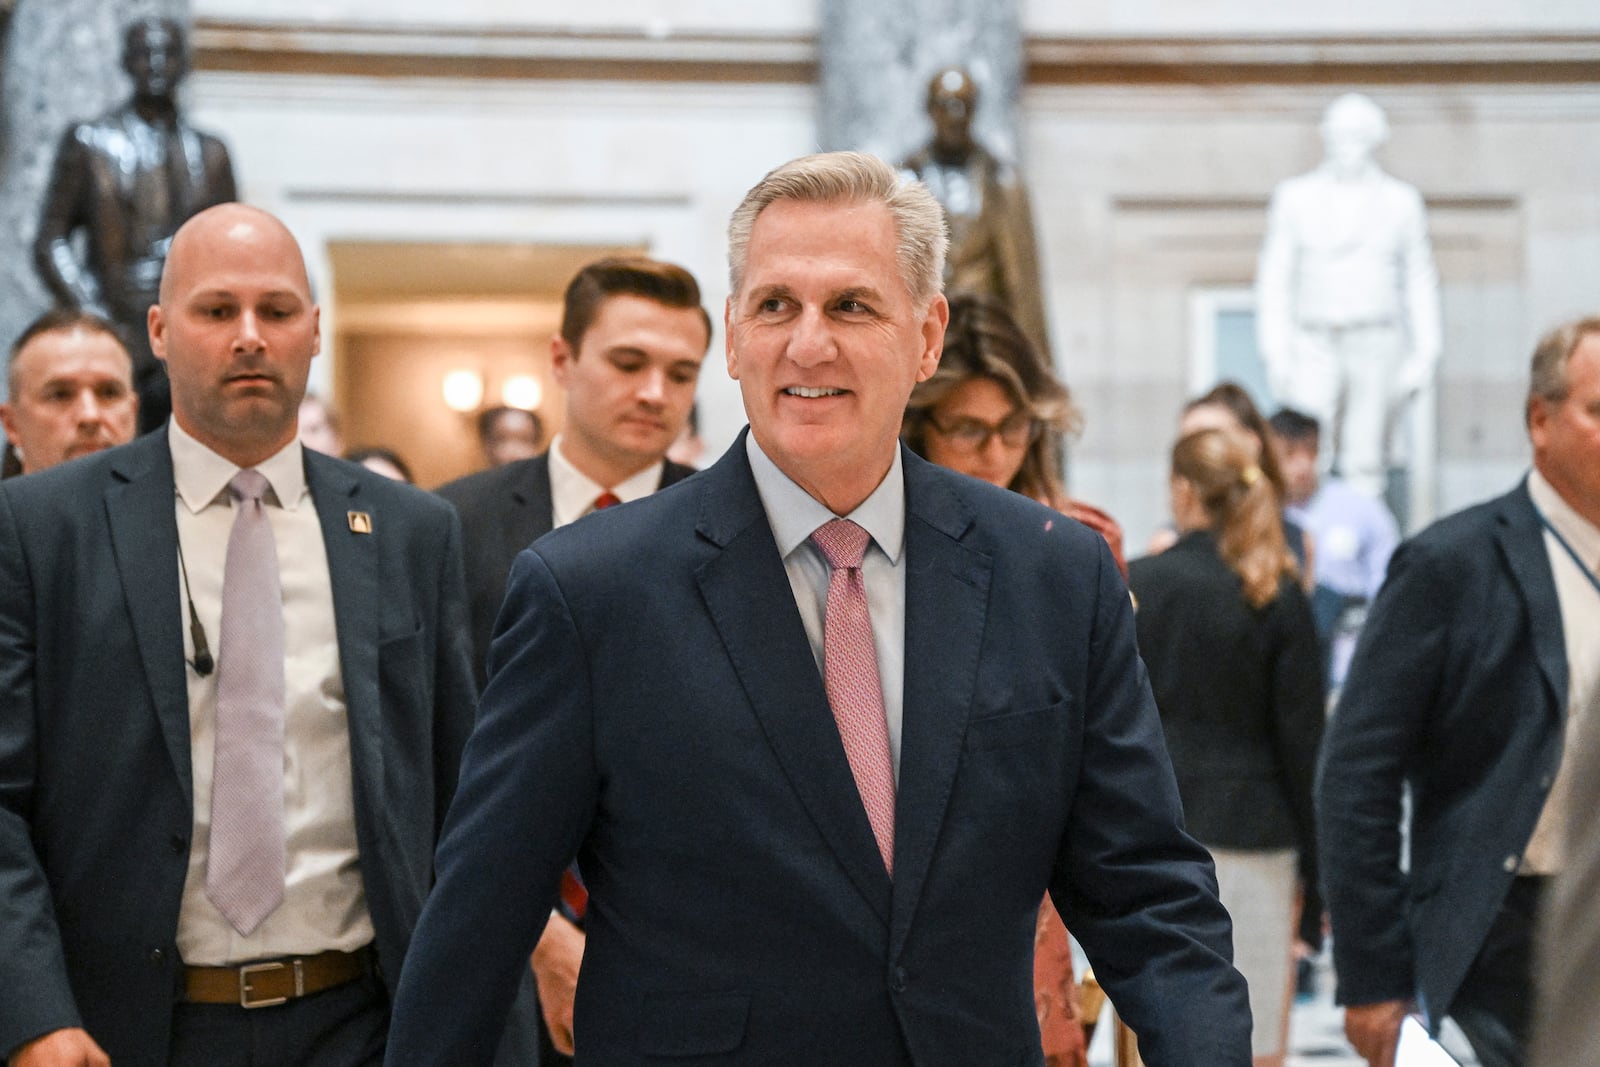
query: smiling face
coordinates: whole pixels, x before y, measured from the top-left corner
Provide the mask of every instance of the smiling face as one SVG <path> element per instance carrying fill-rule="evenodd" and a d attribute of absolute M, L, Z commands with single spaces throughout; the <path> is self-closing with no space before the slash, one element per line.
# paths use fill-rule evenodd
<path fill-rule="evenodd" d="M 673 307 L 632 293 L 607 296 L 583 334 L 576 350 L 559 335 L 552 341 L 552 370 L 555 380 L 567 390 L 561 449 L 564 457 L 598 484 L 609 487 L 661 460 L 681 431 L 694 400 L 697 381 L 709 339 L 700 307 Z"/>
<path fill-rule="evenodd" d="M 160 304 L 149 311 L 151 349 L 166 363 L 171 382 L 173 413 L 180 426 L 203 444 L 242 467 L 251 467 L 274 454 L 295 437 L 299 404 L 306 391 L 310 362 L 320 349 L 319 310 L 311 300 L 305 266 L 294 239 L 279 221 L 262 211 L 228 203 L 194 216 L 175 236 L 163 274 Z"/>
<path fill-rule="evenodd" d="M 897 233 L 889 208 L 878 202 L 819 203 L 780 199 L 763 210 L 752 227 L 740 289 L 730 297 L 725 311 L 728 373 L 739 382 L 752 433 L 761 448 L 789 477 L 838 514 L 847 514 L 874 490 L 892 464 L 904 408 L 913 386 L 936 370 L 949 309 L 942 294 L 933 296 L 924 309 L 916 307 L 896 260 Z"/>

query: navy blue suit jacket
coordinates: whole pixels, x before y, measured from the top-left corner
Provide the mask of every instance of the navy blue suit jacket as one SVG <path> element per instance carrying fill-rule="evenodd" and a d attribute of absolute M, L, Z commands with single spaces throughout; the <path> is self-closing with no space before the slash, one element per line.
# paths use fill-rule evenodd
<path fill-rule="evenodd" d="M 907 453 L 905 714 L 892 882 L 882 866 L 741 441 L 713 468 L 643 500 L 556 530 L 518 558 L 491 654 L 491 677 L 438 856 L 439 882 L 423 916 L 396 1003 L 388 1062 L 407 1066 L 484 1063 L 520 972 L 547 916 L 565 861 L 576 852 L 592 895 L 575 1027 L 579 1063 L 623 1067 L 669 1057 L 696 1064 L 1042 1065 L 1031 979 L 1038 903 L 1048 887 L 1155 1066 L 1249 1064 L 1249 1012 L 1207 853 L 1182 831 L 1179 801 L 1136 644 L 1128 595 L 1101 538 L 1021 497 L 936 468 Z"/>
<path fill-rule="evenodd" d="M 181 966 L 174 940 L 193 824 L 189 718 L 172 465 L 165 431 L 119 448 L 0 485 L 0 1054 L 53 1028 L 84 1026 L 118 1065 L 165 1065 Z M 380 969 L 393 983 L 432 879 L 432 855 L 472 719 L 474 704 L 457 518 L 443 501 L 307 449 L 306 475 L 326 543 L 349 723 L 357 837 Z M 347 511 L 366 512 L 372 532 L 352 531 Z"/>
<path fill-rule="evenodd" d="M 503 601 L 512 565 L 518 553 L 554 528 L 553 501 L 549 469 L 549 453 L 471 474 L 439 487 L 436 492 L 454 505 L 462 521 L 463 550 L 475 668 L 480 690 L 486 679 L 487 652 L 494 625 Z M 695 473 L 693 468 L 667 461 L 664 465 L 659 489 Z"/>
<path fill-rule="evenodd" d="M 1568 683 L 1560 609 L 1539 518 L 1524 484 L 1504 496 L 1445 518 L 1399 547 L 1357 646 L 1339 705 L 1326 734 L 1317 791 L 1318 831 L 1341 1003 L 1360 1004 L 1416 997 L 1437 1032 L 1511 885 L 1561 759 Z M 1399 868 L 1402 783 L 1412 792 L 1409 875 Z"/>

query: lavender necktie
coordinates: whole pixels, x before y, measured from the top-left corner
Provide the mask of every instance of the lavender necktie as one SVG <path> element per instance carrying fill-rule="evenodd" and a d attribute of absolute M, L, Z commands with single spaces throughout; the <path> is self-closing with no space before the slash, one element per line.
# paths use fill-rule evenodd
<path fill-rule="evenodd" d="M 865 529 L 848 520 L 835 519 L 818 528 L 811 537 L 829 563 L 831 571 L 824 621 L 824 678 L 826 691 L 848 760 L 886 869 L 893 874 L 895 788 L 888 737 L 886 716 L 861 566 L 869 536 Z"/>
<path fill-rule="evenodd" d="M 248 936 L 283 900 L 286 865 L 283 786 L 284 756 L 285 668 L 282 602 L 275 541 L 263 500 L 270 483 L 256 470 L 241 470 L 228 485 L 236 511 L 226 555 L 218 668 L 214 762 L 206 895 L 240 934 Z"/>

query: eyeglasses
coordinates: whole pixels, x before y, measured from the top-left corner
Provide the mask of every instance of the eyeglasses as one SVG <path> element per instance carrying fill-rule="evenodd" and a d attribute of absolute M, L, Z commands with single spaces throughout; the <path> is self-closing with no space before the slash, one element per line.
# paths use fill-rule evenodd
<path fill-rule="evenodd" d="M 1011 448 L 1025 447 L 1035 439 L 1040 429 L 1038 421 L 1024 413 L 1019 412 L 1010 416 L 996 426 L 976 419 L 963 417 L 944 422 L 930 416 L 929 423 L 935 431 L 953 445 L 963 450 L 975 452 L 983 450 L 993 437 L 999 437 L 1003 444 Z"/>

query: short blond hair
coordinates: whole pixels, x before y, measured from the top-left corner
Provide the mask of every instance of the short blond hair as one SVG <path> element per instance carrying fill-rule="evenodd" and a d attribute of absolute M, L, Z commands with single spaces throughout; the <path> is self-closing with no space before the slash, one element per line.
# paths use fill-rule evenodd
<path fill-rule="evenodd" d="M 903 280 L 916 306 L 923 307 L 942 290 L 948 239 L 943 208 L 921 182 L 904 175 L 876 156 L 859 152 L 834 152 L 802 156 L 771 171 L 748 192 L 731 217 L 728 229 L 730 288 L 736 295 L 741 289 L 751 231 L 760 212 L 781 199 L 812 203 L 881 203 L 888 209 L 896 227 L 898 266 Z"/>

